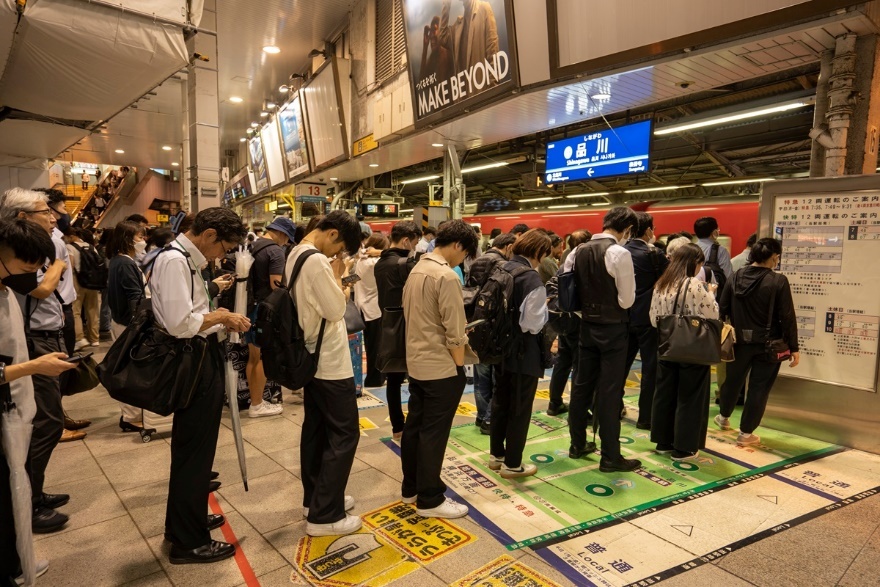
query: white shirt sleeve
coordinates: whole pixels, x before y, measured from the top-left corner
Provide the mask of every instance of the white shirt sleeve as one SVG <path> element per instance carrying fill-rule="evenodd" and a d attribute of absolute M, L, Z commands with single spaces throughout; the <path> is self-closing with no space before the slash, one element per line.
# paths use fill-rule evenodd
<path fill-rule="evenodd" d="M 537 334 L 541 332 L 548 319 L 547 296 L 546 288 L 543 286 L 534 290 L 527 295 L 519 309 L 520 313 L 519 321 L 519 325 L 523 333 Z"/>
<path fill-rule="evenodd" d="M 74 271 L 78 273 L 81 269 L 81 261 L 79 251 L 72 245 L 68 243 L 67 249 L 71 262 Z"/>
<path fill-rule="evenodd" d="M 630 252 L 626 249 L 618 245 L 612 245 L 607 251 L 605 257 L 605 262 L 607 271 L 615 280 L 618 293 L 618 303 L 622 309 L 627 309 L 631 307 L 635 300 L 635 282 L 633 265 Z"/>
<path fill-rule="evenodd" d="M 193 292 L 191 288 L 200 285 L 191 273 L 188 261 L 182 256 L 166 254 L 157 259 L 151 282 L 153 294 L 152 307 L 158 321 L 175 338 L 191 338 L 199 334 L 205 315 L 193 312 Z"/>
<path fill-rule="evenodd" d="M 321 317 L 331 323 L 340 322 L 344 317 L 347 299 L 345 293 L 338 287 L 332 268 L 328 262 L 322 263 L 318 255 L 312 255 L 304 263 L 300 277 L 306 277 L 309 284 L 307 297 L 309 301 Z"/>

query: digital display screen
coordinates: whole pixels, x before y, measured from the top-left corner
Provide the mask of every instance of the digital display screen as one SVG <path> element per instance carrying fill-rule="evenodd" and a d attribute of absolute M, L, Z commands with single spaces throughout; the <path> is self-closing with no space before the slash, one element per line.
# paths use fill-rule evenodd
<path fill-rule="evenodd" d="M 382 206 L 382 215 L 385 217 L 398 217 L 398 204 L 386 204 Z"/>
<path fill-rule="evenodd" d="M 399 204 L 394 203 L 392 204 L 366 203 L 361 206 L 362 214 L 366 217 L 376 218 L 387 217 L 398 217 L 399 209 Z"/>
<path fill-rule="evenodd" d="M 490 212 L 495 212 L 520 209 L 519 203 L 513 200 L 498 197 L 500 198 L 495 198 L 480 200 L 477 205 L 477 213 Z"/>
<path fill-rule="evenodd" d="M 606 177 L 645 173 L 649 170 L 652 121 L 646 121 L 628 125 L 600 130 L 547 144 L 545 179 L 546 184 L 588 180 Z"/>
<path fill-rule="evenodd" d="M 378 215 L 379 213 L 379 209 L 378 205 L 370 204 L 366 206 L 366 214 L 374 215 Z"/>

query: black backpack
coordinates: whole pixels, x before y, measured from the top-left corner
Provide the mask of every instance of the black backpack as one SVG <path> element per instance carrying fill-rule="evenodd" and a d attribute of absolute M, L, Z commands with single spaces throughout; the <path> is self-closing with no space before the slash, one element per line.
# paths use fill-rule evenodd
<path fill-rule="evenodd" d="M 264 370 L 267 378 L 293 390 L 301 389 L 312 380 L 316 372 L 326 323 L 326 319 L 322 320 L 314 354 L 310 353 L 306 346 L 304 333 L 299 323 L 297 306 L 291 294 L 297 278 L 304 263 L 310 256 L 319 252 L 313 249 L 302 252 L 295 263 L 287 285 L 273 290 L 271 294 L 257 306 L 256 329 L 256 342 L 260 346 Z"/>
<path fill-rule="evenodd" d="M 91 290 L 103 290 L 107 288 L 109 277 L 109 269 L 105 258 L 93 247 L 84 248 L 74 243 L 71 244 L 80 252 L 80 269 L 76 274 L 77 279 L 81 287 Z"/>
<path fill-rule="evenodd" d="M 486 320 L 474 328 L 468 335 L 470 346 L 478 356 L 481 364 L 499 364 L 514 341 L 517 329 L 516 316 L 518 309 L 512 303 L 515 278 L 531 269 L 524 267 L 516 267 L 511 273 L 497 265 L 480 289 L 474 302 L 473 321 Z"/>
<path fill-rule="evenodd" d="M 718 287 L 717 291 L 720 300 L 720 292 L 722 292 L 726 283 L 726 276 L 718 261 L 718 257 L 720 245 L 718 243 L 714 243 L 711 247 L 709 258 L 704 262 L 704 268 L 706 271 L 706 282 L 711 283 L 712 281 L 711 276 L 714 276 L 714 281 Z"/>

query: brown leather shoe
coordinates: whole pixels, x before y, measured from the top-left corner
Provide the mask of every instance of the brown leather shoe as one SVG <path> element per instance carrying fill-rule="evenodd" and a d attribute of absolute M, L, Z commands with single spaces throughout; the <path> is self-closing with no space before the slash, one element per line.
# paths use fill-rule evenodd
<path fill-rule="evenodd" d="M 91 425 L 91 420 L 76 420 L 72 419 L 65 415 L 64 426 L 65 430 L 79 430 L 87 427 Z"/>
<path fill-rule="evenodd" d="M 80 440 L 84 439 L 88 433 L 84 432 L 65 429 L 61 437 L 60 442 L 68 442 Z"/>

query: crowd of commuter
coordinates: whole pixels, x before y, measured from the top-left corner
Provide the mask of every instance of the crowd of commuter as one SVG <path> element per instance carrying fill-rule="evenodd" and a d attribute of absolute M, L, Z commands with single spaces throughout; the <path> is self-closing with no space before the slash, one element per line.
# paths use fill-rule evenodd
<path fill-rule="evenodd" d="M 71 227 L 60 193 L 14 188 L 0 198 L 0 316 L 7 325 L 0 339 L 0 384 L 7 385 L 24 418 L 33 421 L 27 468 L 33 493 L 32 531 L 53 532 L 69 521 L 59 510 L 70 498 L 43 492 L 45 472 L 57 442 L 81 423 L 66 418 L 62 405 L 68 356 L 100 343 L 102 330 L 122 338 L 148 297 L 157 326 L 176 339 L 204 338 L 205 350 L 191 402 L 174 411 L 165 534 L 172 564 L 213 562 L 234 555 L 236 546 L 211 539 L 210 530 L 224 524 L 223 516 L 207 514 L 209 493 L 219 485 L 212 469 L 223 406 L 227 334 L 241 332 L 248 352 L 246 371 L 250 417 L 276 417 L 283 409 L 270 394 L 265 365 L 277 358 L 260 354 L 258 319 L 276 289 L 286 287 L 316 369 L 300 391 L 304 414 L 300 452 L 306 533 L 312 536 L 344 535 L 362 528 L 353 497 L 344 493 L 360 438 L 354 364 L 349 351 L 352 306 L 359 315 L 366 349 L 365 387 L 385 386 L 393 439 L 400 443 L 403 478 L 399 497 L 424 517 L 453 518 L 467 515 L 469 508 L 446 497 L 441 471 L 452 424 L 472 365 L 478 430 L 491 438 L 486 466 L 507 480 L 535 475 L 538 466 L 522 460 L 538 382 L 552 366 L 548 415 L 568 419 L 571 459 L 598 458 L 601 473 L 634 471 L 642 464 L 620 452 L 625 378 L 638 355 L 642 364 L 637 427 L 649 431 L 657 452 L 676 460 L 694 459 L 705 446 L 710 404 L 710 366 L 658 359 L 658 318 L 675 314 L 730 321 L 736 335 L 735 360 L 720 372 L 717 426 L 726 431 L 743 389 L 747 387 L 738 443 L 752 445 L 781 362 L 768 357 L 769 341 L 787 342 L 792 367 L 798 364 L 796 320 L 787 278 L 775 272 L 782 248 L 776 239 L 752 239 L 747 249 L 734 258 L 718 243 L 719 225 L 712 217 L 695 222 L 696 244 L 688 234 L 657 243 L 652 216 L 623 207 L 610 209 L 598 235 L 582 230 L 564 236 L 518 224 L 509 234 L 494 230 L 483 247 L 480 231 L 457 219 L 424 230 L 412 221 L 398 221 L 387 236 L 374 232 L 345 211 L 335 211 L 301 226 L 282 216 L 250 236 L 240 217 L 227 208 L 210 208 L 186 219 L 176 234 L 167 229 L 147 229 L 147 219 L 136 215 L 99 234 Z M 0 586 L 20 576 L 6 459 L 0 461 Z M 122 403 L 119 426 L 123 432 L 141 430 L 142 409 Z M 236 313 L 230 300 L 235 279 L 248 281 L 246 312 Z M 248 275 L 234 276 L 235 254 L 247 247 L 254 261 Z M 399 333 L 405 367 L 390 368 L 384 358 Z M 503 311 L 483 315 L 496 292 L 503 292 Z M 404 416 L 401 395 L 405 380 L 409 385 L 408 414 Z M 406 324 L 402 333 L 385 328 L 393 318 Z M 571 377 L 570 405 L 562 396 Z M 565 308 L 563 294 L 575 302 Z"/>

